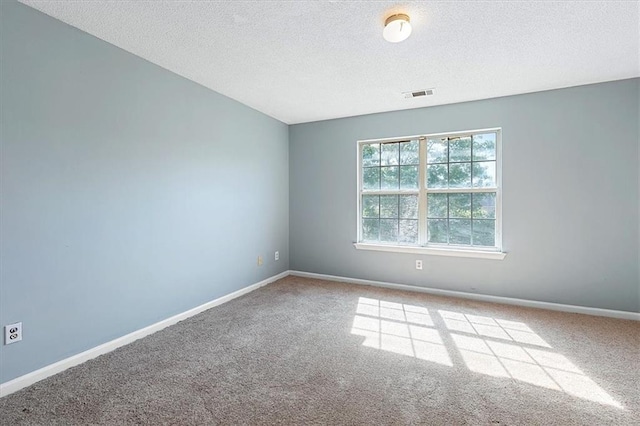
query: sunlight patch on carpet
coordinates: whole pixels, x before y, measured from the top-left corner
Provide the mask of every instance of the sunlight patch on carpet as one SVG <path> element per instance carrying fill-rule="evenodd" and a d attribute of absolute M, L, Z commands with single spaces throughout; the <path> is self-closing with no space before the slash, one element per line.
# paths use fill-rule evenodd
<path fill-rule="evenodd" d="M 555 391 L 564 392 L 570 395 L 598 403 L 622 408 L 621 404 L 616 401 L 565 356 L 552 351 L 552 346 L 537 334 L 527 325 L 521 322 L 443 310 L 432 312 L 423 307 L 370 298 L 359 297 L 350 334 L 362 337 L 363 346 L 452 367 L 453 363 L 451 354 L 457 353 L 469 370 L 483 375 L 514 380 Z M 437 329 L 432 315 L 437 315 L 448 331 L 444 336 Z"/>
<path fill-rule="evenodd" d="M 424 360 L 447 366 L 453 365 L 439 332 L 434 327 L 433 321 L 427 309 L 422 307 L 360 297 L 351 331 L 352 334 L 364 337 L 363 345 L 369 347 Z"/>

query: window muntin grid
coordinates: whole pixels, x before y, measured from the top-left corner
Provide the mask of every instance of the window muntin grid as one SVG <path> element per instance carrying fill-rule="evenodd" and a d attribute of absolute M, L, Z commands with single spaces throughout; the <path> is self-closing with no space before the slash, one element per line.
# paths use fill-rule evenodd
<path fill-rule="evenodd" d="M 500 140 L 500 129 L 493 129 L 484 131 L 432 136 L 420 136 L 403 140 L 359 142 L 359 163 L 359 242 L 434 247 L 456 247 L 500 250 L 499 146 Z M 445 209 L 436 210 L 438 198 L 442 206 L 444 200 Z M 411 215 L 407 213 L 406 205 L 412 205 Z"/>

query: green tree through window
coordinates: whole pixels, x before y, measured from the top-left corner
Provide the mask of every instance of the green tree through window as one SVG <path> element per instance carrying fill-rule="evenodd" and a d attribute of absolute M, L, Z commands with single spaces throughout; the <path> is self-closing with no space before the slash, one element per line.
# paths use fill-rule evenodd
<path fill-rule="evenodd" d="M 496 129 L 488 131 L 417 137 L 405 140 L 383 141 L 365 141 L 360 143 L 360 203 L 359 222 L 361 227 L 359 241 L 377 243 L 422 246 L 458 246 L 482 249 L 499 249 L 499 154 L 500 130 Z"/>

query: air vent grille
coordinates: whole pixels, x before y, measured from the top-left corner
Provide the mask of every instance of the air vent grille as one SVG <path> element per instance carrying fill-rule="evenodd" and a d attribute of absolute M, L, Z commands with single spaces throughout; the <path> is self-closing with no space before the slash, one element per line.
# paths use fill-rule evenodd
<path fill-rule="evenodd" d="M 430 96 L 434 95 L 434 90 L 436 89 L 431 88 L 430 89 L 426 89 L 407 92 L 403 92 L 404 97 L 408 99 L 421 97 Z"/>

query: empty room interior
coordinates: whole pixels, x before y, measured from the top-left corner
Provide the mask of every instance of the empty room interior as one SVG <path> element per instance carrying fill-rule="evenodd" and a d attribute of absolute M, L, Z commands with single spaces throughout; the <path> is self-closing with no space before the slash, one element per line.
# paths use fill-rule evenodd
<path fill-rule="evenodd" d="M 221 424 L 640 425 L 640 3 L 636 1 L 144 1 L 0 0 L 0 425 L 150 424 L 195 425 Z"/>

